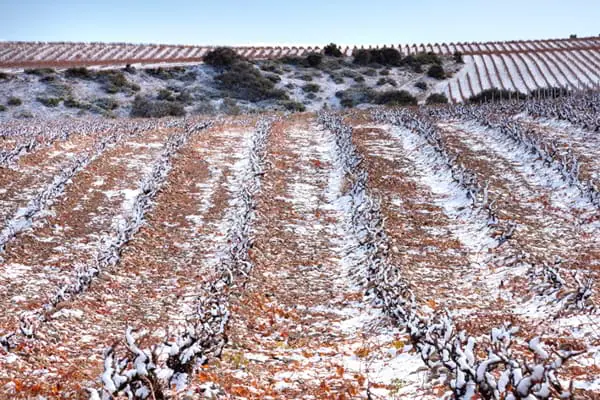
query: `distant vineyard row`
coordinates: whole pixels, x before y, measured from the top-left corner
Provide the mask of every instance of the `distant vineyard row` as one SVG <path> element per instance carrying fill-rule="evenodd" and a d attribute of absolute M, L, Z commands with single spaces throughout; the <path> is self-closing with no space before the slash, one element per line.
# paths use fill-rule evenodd
<path fill-rule="evenodd" d="M 432 52 L 439 55 L 452 55 L 458 52 L 464 55 L 465 66 L 449 80 L 444 92 L 452 102 L 460 102 L 487 89 L 493 88 L 528 93 L 539 89 L 560 87 L 575 90 L 599 88 L 600 82 L 600 37 L 519 41 L 428 44 L 397 45 L 386 45 L 408 55 L 423 52 Z M 207 46 L 110 43 L 30 42 L 1 42 L 0 47 L 0 68 L 36 68 L 43 67 L 64 68 L 80 66 L 104 66 L 134 64 L 168 64 L 200 62 L 206 53 L 214 47 Z M 255 60 L 279 58 L 289 56 L 304 56 L 312 52 L 321 52 L 324 48 L 317 46 L 272 46 L 268 47 L 235 47 L 236 52 L 247 58 Z M 349 56 L 360 47 L 342 47 L 344 55 Z"/>

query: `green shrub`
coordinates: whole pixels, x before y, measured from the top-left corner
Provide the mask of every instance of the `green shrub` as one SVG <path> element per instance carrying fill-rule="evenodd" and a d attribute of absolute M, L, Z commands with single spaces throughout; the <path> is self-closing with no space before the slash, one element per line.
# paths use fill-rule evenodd
<path fill-rule="evenodd" d="M 432 52 L 428 52 L 426 53 L 419 53 L 414 56 L 414 57 L 416 61 L 417 62 L 422 65 L 434 64 L 441 65 L 442 61 L 439 57 L 439 56 Z"/>
<path fill-rule="evenodd" d="M 525 99 L 528 97 L 523 93 L 506 90 L 502 90 L 493 88 L 485 90 L 474 96 L 471 96 L 468 100 L 468 102 L 473 103 L 480 103 L 494 101 L 498 100 L 519 99 Z"/>
<path fill-rule="evenodd" d="M 68 108 L 87 109 L 89 110 L 92 106 L 88 103 L 83 103 L 76 100 L 73 97 L 69 97 L 63 101 L 63 105 Z"/>
<path fill-rule="evenodd" d="M 158 100 L 175 101 L 175 99 L 174 95 L 170 90 L 166 89 L 160 89 L 157 95 L 157 98 Z"/>
<path fill-rule="evenodd" d="M 170 116 L 181 116 L 185 115 L 185 110 L 183 104 L 175 102 L 160 100 L 153 100 L 140 96 L 136 96 L 134 100 L 130 114 L 133 117 L 156 118 L 160 118 Z"/>
<path fill-rule="evenodd" d="M 371 61 L 371 54 L 369 50 L 363 49 L 359 49 L 361 50 L 356 50 L 354 53 L 353 63 L 359 65 L 368 65 Z"/>
<path fill-rule="evenodd" d="M 456 52 L 453 54 L 453 58 L 455 62 L 460 64 L 464 64 L 463 55 L 461 52 Z"/>
<path fill-rule="evenodd" d="M 353 63 L 360 65 L 377 64 L 387 66 L 400 66 L 402 59 L 402 55 L 398 50 L 391 48 L 384 48 L 382 49 L 362 49 L 355 51 L 354 56 Z"/>
<path fill-rule="evenodd" d="M 76 68 L 70 68 L 65 71 L 65 77 L 69 78 L 82 79 L 89 80 L 94 78 L 94 74 L 91 71 L 84 67 L 78 67 Z"/>
<path fill-rule="evenodd" d="M 426 102 L 427 105 L 436 104 L 446 104 L 448 103 L 448 99 L 446 95 L 442 93 L 433 93 L 427 97 Z"/>
<path fill-rule="evenodd" d="M 320 91 L 320 87 L 318 84 L 310 83 L 305 85 L 302 88 L 305 93 L 315 93 Z"/>
<path fill-rule="evenodd" d="M 430 77 L 440 80 L 445 79 L 446 76 L 443 67 L 440 65 L 434 64 L 428 69 L 427 74 Z"/>
<path fill-rule="evenodd" d="M 242 111 L 240 107 L 236 102 L 234 99 L 229 98 L 225 98 L 219 108 L 219 112 L 223 114 L 232 115 L 239 115 Z"/>
<path fill-rule="evenodd" d="M 158 78 L 156 79 L 167 80 L 174 79 L 174 75 L 173 74 L 170 70 L 160 67 L 156 68 L 148 68 L 144 70 L 144 72 L 153 77 Z"/>
<path fill-rule="evenodd" d="M 294 101 L 284 101 L 282 104 L 286 110 L 296 112 L 303 112 L 307 109 L 306 108 L 302 103 Z"/>
<path fill-rule="evenodd" d="M 7 73 L 3 72 L 0 71 L 0 80 L 9 80 L 11 76 Z"/>
<path fill-rule="evenodd" d="M 24 72 L 26 74 L 34 75 L 38 76 L 42 76 L 55 73 L 55 70 L 51 68 L 36 68 L 32 69 L 25 69 Z"/>
<path fill-rule="evenodd" d="M 313 75 L 311 74 L 304 74 L 296 73 L 298 74 L 294 75 L 294 78 L 309 82 L 312 81 L 313 81 Z"/>
<path fill-rule="evenodd" d="M 390 85 L 395 87 L 397 86 L 397 82 L 393 79 L 391 78 L 387 78 L 383 77 L 379 79 L 376 84 L 379 86 L 382 86 L 386 84 L 390 84 Z"/>
<path fill-rule="evenodd" d="M 344 82 L 344 78 L 339 74 L 335 73 L 331 73 L 330 76 L 331 79 L 334 83 L 339 84 L 343 84 Z"/>
<path fill-rule="evenodd" d="M 374 69 L 370 68 L 363 71 L 363 74 L 367 76 L 372 77 L 377 75 L 377 71 Z"/>
<path fill-rule="evenodd" d="M 219 47 L 209 52 L 203 57 L 203 61 L 207 64 L 212 66 L 216 68 L 226 68 L 230 67 L 238 62 L 242 60 L 242 58 L 236 51 L 231 48 L 227 47 Z"/>
<path fill-rule="evenodd" d="M 331 43 L 324 47 L 323 51 L 324 55 L 332 57 L 338 57 L 338 58 L 343 56 L 343 54 L 340 48 L 340 47 L 333 43 Z"/>
<path fill-rule="evenodd" d="M 43 97 L 37 97 L 36 100 L 44 105 L 44 106 L 53 108 L 58 106 L 62 100 L 61 98 L 57 98 L 51 97 L 47 98 Z"/>
<path fill-rule="evenodd" d="M 356 76 L 354 79 L 356 83 L 361 83 L 365 82 L 365 78 L 362 76 Z"/>
<path fill-rule="evenodd" d="M 22 104 L 22 100 L 20 98 L 16 97 L 9 97 L 7 103 L 8 105 L 13 106 L 19 106 Z"/>
<path fill-rule="evenodd" d="M 251 101 L 258 101 L 270 99 L 287 99 L 287 95 L 283 90 L 275 89 L 273 82 L 262 75 L 253 65 L 246 62 L 238 62 L 214 78 L 220 89 L 228 93 L 229 96 L 239 99 Z"/>
<path fill-rule="evenodd" d="M 283 72 L 279 67 L 278 65 L 272 62 L 266 62 L 268 63 L 261 64 L 260 67 L 261 70 L 266 72 L 270 72 L 276 74 L 281 75 Z"/>
<path fill-rule="evenodd" d="M 0 104 L 0 112 L 3 112 L 7 110 L 7 107 L 3 105 Z"/>
<path fill-rule="evenodd" d="M 335 96 L 340 99 L 340 104 L 344 107 L 353 107 L 359 104 L 369 103 L 373 102 L 377 95 L 375 91 L 365 86 L 361 86 L 357 85 L 341 91 L 336 92 Z"/>
<path fill-rule="evenodd" d="M 424 91 L 425 90 L 427 90 L 427 83 L 422 81 L 417 81 L 414 86 Z"/>
<path fill-rule="evenodd" d="M 269 74 L 264 74 L 264 76 L 272 82 L 274 83 L 278 83 L 281 81 L 281 77 L 279 75 L 271 73 L 267 73 Z"/>
<path fill-rule="evenodd" d="M 40 83 L 41 82 L 47 83 L 56 81 L 56 77 L 51 75 L 47 75 L 49 76 L 44 76 L 39 79 Z"/>
<path fill-rule="evenodd" d="M 114 99 L 110 98 L 99 98 L 94 101 L 94 105 L 105 110 L 109 111 L 117 109 L 120 105 L 118 101 Z"/>
<path fill-rule="evenodd" d="M 286 56 L 279 59 L 279 61 L 283 64 L 285 64 L 297 66 L 306 66 L 307 62 L 305 58 L 297 56 Z"/>
<path fill-rule="evenodd" d="M 137 71 L 136 68 L 131 65 L 132 64 L 127 64 L 125 68 L 124 67 L 124 71 L 130 74 L 136 74 Z"/>
<path fill-rule="evenodd" d="M 417 99 L 408 92 L 404 90 L 396 91 L 398 90 L 389 91 L 378 93 L 375 99 L 375 103 L 383 105 L 408 106 L 406 105 L 417 105 Z"/>
<path fill-rule="evenodd" d="M 379 74 L 382 76 L 388 76 L 390 74 L 390 70 L 388 69 L 384 69 L 379 72 Z"/>
<path fill-rule="evenodd" d="M 323 58 L 322 54 L 316 53 L 312 53 L 308 55 L 307 54 L 306 61 L 309 67 L 315 68 L 321 65 Z"/>

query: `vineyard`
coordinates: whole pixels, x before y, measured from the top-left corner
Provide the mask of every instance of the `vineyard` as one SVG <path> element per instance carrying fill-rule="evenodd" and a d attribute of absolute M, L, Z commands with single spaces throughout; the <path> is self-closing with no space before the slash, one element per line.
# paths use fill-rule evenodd
<path fill-rule="evenodd" d="M 399 50 L 404 56 L 430 52 L 440 56 L 451 56 L 457 53 L 463 54 L 464 67 L 438 88 L 453 102 L 461 102 L 488 89 L 494 88 L 528 94 L 540 89 L 561 88 L 572 90 L 598 89 L 600 82 L 600 37 L 563 39 L 493 42 L 453 43 L 408 45 L 396 44 L 380 46 Z M 1 42 L 0 47 L 0 69 L 37 68 L 66 68 L 86 66 L 118 67 L 133 64 L 171 65 L 202 62 L 205 55 L 214 48 L 206 46 L 165 45 L 113 43 L 77 43 Z M 314 52 L 322 52 L 323 48 L 318 46 L 274 47 L 234 47 L 237 53 L 251 60 L 280 59 L 286 57 L 302 57 Z M 344 46 L 340 49 L 343 55 L 350 57 L 359 47 Z"/>
<path fill-rule="evenodd" d="M 600 97 L 595 91 L 564 98 L 436 108 L 376 108 L 360 111 L 149 120 L 112 119 L 13 120 L 0 125 L 0 301 L 0 393 L 2 398 L 147 399 L 235 398 L 262 399 L 387 399 L 404 398 L 511 399 L 556 398 L 597 399 L 600 394 L 600 319 L 595 284 L 600 266 Z"/>

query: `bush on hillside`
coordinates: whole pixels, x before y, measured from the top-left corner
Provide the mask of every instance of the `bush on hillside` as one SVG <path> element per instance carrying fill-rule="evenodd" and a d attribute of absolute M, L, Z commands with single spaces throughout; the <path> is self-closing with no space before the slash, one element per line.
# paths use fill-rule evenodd
<path fill-rule="evenodd" d="M 212 66 L 216 68 L 227 68 L 242 60 L 242 58 L 236 51 L 231 48 L 227 47 L 219 47 L 209 52 L 203 57 L 203 61 L 207 64 Z"/>
<path fill-rule="evenodd" d="M 307 109 L 306 108 L 302 103 L 294 101 L 284 101 L 282 104 L 287 111 L 298 112 L 303 112 Z"/>
<path fill-rule="evenodd" d="M 94 75 L 91 71 L 84 67 L 78 67 L 74 68 L 70 68 L 65 71 L 65 77 L 70 78 L 80 79 L 84 79 L 88 80 L 93 79 Z"/>
<path fill-rule="evenodd" d="M 343 54 L 340 47 L 333 43 L 331 43 L 326 46 L 325 46 L 323 50 L 323 54 L 326 56 L 335 57 L 341 57 L 344 55 Z"/>
<path fill-rule="evenodd" d="M 0 72 L 0 80 L 8 80 L 10 79 L 10 75 L 9 74 L 4 72 Z"/>
<path fill-rule="evenodd" d="M 0 112 L 3 112 L 7 110 L 7 107 L 1 104 L 0 105 Z"/>
<path fill-rule="evenodd" d="M 427 83 L 422 81 L 417 81 L 414 86 L 419 89 L 425 91 L 423 90 L 427 90 Z"/>
<path fill-rule="evenodd" d="M 16 97 L 10 97 L 7 102 L 8 105 L 13 106 L 19 106 L 22 104 L 22 100 L 20 98 Z"/>
<path fill-rule="evenodd" d="M 440 65 L 434 64 L 428 69 L 427 74 L 430 77 L 440 80 L 445 79 L 446 76 L 443 67 Z"/>
<path fill-rule="evenodd" d="M 305 85 L 302 88 L 305 93 L 316 93 L 320 91 L 320 87 L 318 84 L 310 83 Z"/>
<path fill-rule="evenodd" d="M 426 102 L 427 105 L 438 104 L 446 104 L 448 103 L 448 99 L 446 95 L 442 93 L 434 93 L 427 97 Z"/>
<path fill-rule="evenodd" d="M 47 107 L 53 108 L 58 106 L 62 100 L 61 98 L 49 97 L 48 98 L 44 97 L 37 97 L 36 100 L 42 104 Z"/>
<path fill-rule="evenodd" d="M 42 76 L 55 73 L 55 70 L 51 68 L 36 68 L 32 69 L 25 69 L 24 72 L 26 74 L 34 75 L 38 76 Z"/>
<path fill-rule="evenodd" d="M 306 61 L 308 65 L 309 66 L 315 68 L 321 65 L 323 59 L 323 55 L 318 53 L 311 53 L 306 57 Z"/>
<path fill-rule="evenodd" d="M 417 105 L 417 99 L 408 92 L 404 90 L 392 90 L 390 91 L 382 92 L 377 94 L 375 99 L 375 103 L 383 105 L 406 106 Z"/>
<path fill-rule="evenodd" d="M 384 66 L 400 66 L 402 59 L 402 55 L 398 50 L 391 48 L 383 48 L 381 49 L 371 49 L 367 50 L 363 49 L 357 50 L 354 54 L 353 63 L 359 65 L 378 64 Z"/>
<path fill-rule="evenodd" d="M 526 99 L 527 97 L 525 94 L 518 92 L 493 88 L 491 89 L 485 90 L 476 95 L 470 97 L 468 100 L 469 103 L 481 103 L 495 101 L 513 99 Z"/>
<path fill-rule="evenodd" d="M 140 96 L 136 96 L 132 105 L 132 108 L 130 113 L 131 117 L 156 118 L 160 118 L 170 116 L 185 116 L 185 110 L 182 103 L 160 100 L 153 100 Z"/>
<path fill-rule="evenodd" d="M 270 99 L 288 99 L 287 94 L 282 90 L 275 88 L 275 84 L 270 80 L 262 75 L 252 64 L 245 62 L 238 62 L 233 65 L 215 78 L 220 89 L 226 92 L 230 97 L 255 102 Z"/>
<path fill-rule="evenodd" d="M 461 52 L 455 52 L 453 56 L 453 58 L 455 62 L 460 64 L 464 64 L 463 55 Z"/>

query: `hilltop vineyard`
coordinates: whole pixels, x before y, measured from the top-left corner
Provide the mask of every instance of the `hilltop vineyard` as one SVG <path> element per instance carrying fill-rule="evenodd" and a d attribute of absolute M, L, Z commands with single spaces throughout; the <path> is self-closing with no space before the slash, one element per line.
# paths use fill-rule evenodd
<path fill-rule="evenodd" d="M 337 112 L 124 120 L 69 118 L 44 122 L 33 119 L 3 121 L 0 129 L 0 397 L 8 399 L 311 399 L 597 399 L 600 394 L 600 300 L 596 287 L 600 266 L 600 100 L 597 91 L 580 92 L 568 97 L 440 107 L 383 108 Z M 463 52 L 467 65 L 461 75 L 475 90 L 493 79 L 508 84 L 537 62 L 557 73 L 560 57 L 592 57 L 595 39 L 505 45 L 515 49 L 437 46 L 432 51 Z M 81 45 L 77 51 L 59 53 L 60 45 L 39 44 L 38 59 L 68 63 L 70 59 L 142 59 L 145 49 L 148 57 L 194 55 L 198 48 L 169 48 Z M 22 51 L 22 60 L 34 59 L 25 45 L 9 44 L 7 51 Z M 498 73 L 513 59 L 511 73 Z M 545 51 L 521 48 L 540 45 Z"/>

